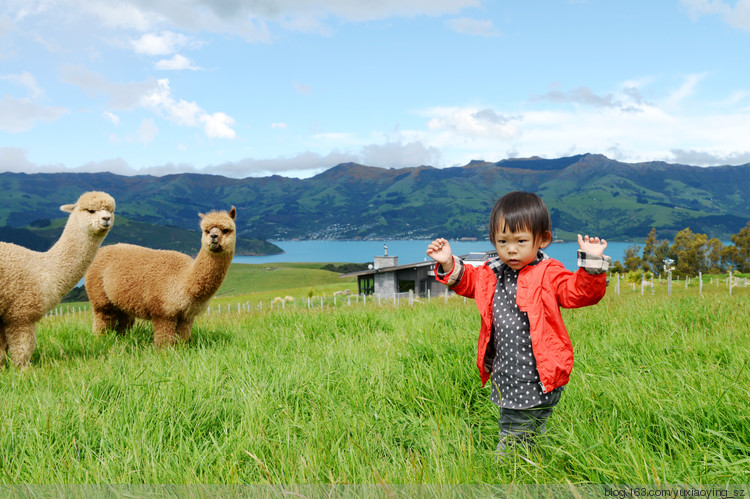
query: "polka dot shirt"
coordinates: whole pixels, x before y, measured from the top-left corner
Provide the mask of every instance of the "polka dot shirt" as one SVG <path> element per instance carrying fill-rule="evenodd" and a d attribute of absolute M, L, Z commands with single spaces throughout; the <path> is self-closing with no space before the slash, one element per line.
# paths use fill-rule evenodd
<path fill-rule="evenodd" d="M 539 383 L 540 379 L 536 367 L 536 361 L 532 348 L 528 315 L 519 309 L 516 302 L 518 271 L 512 269 L 503 263 L 496 270 L 498 278 L 493 304 L 493 339 L 496 353 L 492 366 L 492 401 L 499 407 L 510 409 L 525 409 L 542 405 L 554 404 L 559 398 L 559 393 L 543 393 Z M 529 265 L 537 264 L 538 260 Z"/>

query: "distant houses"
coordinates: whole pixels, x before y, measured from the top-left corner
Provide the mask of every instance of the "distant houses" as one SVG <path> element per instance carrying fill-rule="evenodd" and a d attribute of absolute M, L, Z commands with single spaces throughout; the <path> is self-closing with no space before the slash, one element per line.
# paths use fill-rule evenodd
<path fill-rule="evenodd" d="M 398 265 L 398 256 L 389 256 L 387 246 L 384 246 L 384 256 L 375 256 L 371 269 L 344 274 L 340 277 L 358 277 L 358 294 L 391 297 L 398 294 L 407 294 L 412 293 L 416 296 L 426 297 L 428 294 L 432 296 L 445 294 L 447 287 L 435 280 L 435 262 L 430 259 L 420 262 L 402 265 Z M 461 256 L 465 263 L 476 266 L 482 265 L 489 258 L 497 256 L 497 252 L 493 250 L 485 252 L 474 252 Z"/>

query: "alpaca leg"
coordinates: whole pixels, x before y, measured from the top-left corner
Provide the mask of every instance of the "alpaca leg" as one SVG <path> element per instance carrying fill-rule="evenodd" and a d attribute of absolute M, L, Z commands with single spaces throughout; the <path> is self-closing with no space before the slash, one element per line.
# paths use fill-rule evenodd
<path fill-rule="evenodd" d="M 177 322 L 175 319 L 161 318 L 154 318 L 152 319 L 154 330 L 154 343 L 157 348 L 161 348 L 175 344 L 176 336 L 176 330 Z"/>
<path fill-rule="evenodd" d="M 94 307 L 93 310 L 94 317 L 93 326 L 93 331 L 94 335 L 100 336 L 105 334 L 107 330 L 111 328 L 108 314 L 105 313 L 104 309 Z"/>
<path fill-rule="evenodd" d="M 135 322 L 135 318 L 131 316 L 124 312 L 119 311 L 119 312 L 112 315 L 116 315 L 115 319 L 114 328 L 118 335 L 123 335 L 133 326 Z"/>
<path fill-rule="evenodd" d="M 177 323 L 177 333 L 179 338 L 184 341 L 189 341 L 192 332 L 193 320 L 182 320 Z"/>
<path fill-rule="evenodd" d="M 36 346 L 36 332 L 34 323 L 27 323 L 25 324 L 14 324 L 5 326 L 5 335 L 8 353 L 13 363 L 21 369 L 27 368 Z"/>
<path fill-rule="evenodd" d="M 113 330 L 120 334 L 124 334 L 125 331 L 132 326 L 134 319 L 127 314 L 113 307 L 110 306 L 106 307 L 94 307 L 94 320 L 93 331 L 95 335 L 103 335 L 109 330 Z"/>

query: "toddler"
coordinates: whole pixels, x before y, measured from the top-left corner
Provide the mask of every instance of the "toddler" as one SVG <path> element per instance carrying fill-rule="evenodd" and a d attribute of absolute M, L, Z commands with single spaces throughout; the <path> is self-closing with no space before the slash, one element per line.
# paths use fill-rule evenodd
<path fill-rule="evenodd" d="M 436 263 L 436 279 L 460 295 L 475 299 L 481 318 L 477 363 L 483 385 L 492 378 L 492 401 L 500 408 L 498 458 L 502 460 L 507 446 L 517 443 L 527 446 L 533 445 L 535 437 L 546 430 L 546 421 L 559 401 L 573 366 L 573 348 L 560 312 L 560 307 L 575 308 L 596 304 L 606 292 L 606 272 L 611 258 L 602 254 L 607 245 L 604 239 L 578 235 L 578 271 L 570 272 L 558 261 L 540 251 L 551 243 L 552 237 L 550 217 L 546 205 L 537 194 L 516 191 L 507 194 L 497 201 L 490 215 L 489 236 L 499 255 L 478 267 L 467 265 L 453 255 L 447 239 L 439 238 L 430 243 L 426 252 Z"/>

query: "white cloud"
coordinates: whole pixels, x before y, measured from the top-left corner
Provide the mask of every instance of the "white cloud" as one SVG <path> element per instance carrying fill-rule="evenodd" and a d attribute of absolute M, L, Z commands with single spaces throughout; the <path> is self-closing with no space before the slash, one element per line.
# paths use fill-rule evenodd
<path fill-rule="evenodd" d="M 519 117 L 502 115 L 490 109 L 480 109 L 472 107 L 461 108 L 457 107 L 438 107 L 429 110 L 425 113 L 431 116 L 427 124 L 428 129 L 433 132 L 445 132 L 466 138 L 474 138 L 511 139 L 519 134 Z"/>
<path fill-rule="evenodd" d="M 0 100 L 0 130 L 16 133 L 28 131 L 39 122 L 48 123 L 56 120 L 70 111 L 66 108 L 57 106 L 46 106 L 37 101 L 44 97 L 44 91 L 38 85 L 32 73 L 24 72 L 17 74 L 0 75 L 0 81 L 6 81 L 17 84 L 25 89 L 30 97 L 15 97 L 6 93 Z"/>
<path fill-rule="evenodd" d="M 106 171 L 123 175 L 154 175 L 159 176 L 177 173 L 198 173 L 222 175 L 235 178 L 258 177 L 279 174 L 291 177 L 306 178 L 322 172 L 338 164 L 352 161 L 374 166 L 391 167 L 406 167 L 424 164 L 432 164 L 440 152 L 418 143 L 387 143 L 378 145 L 374 144 L 364 147 L 357 153 L 333 151 L 327 154 L 320 154 L 308 151 L 291 156 L 266 159 L 247 158 L 236 161 L 230 161 L 198 168 L 194 165 L 181 163 L 170 163 L 143 168 L 134 168 L 121 158 L 86 163 L 80 166 L 68 167 L 61 165 L 38 165 L 28 161 L 25 150 L 17 148 L 0 148 L 0 171 L 7 171 L 33 173 L 66 171 L 67 172 L 97 172 Z"/>
<path fill-rule="evenodd" d="M 0 75 L 0 80 L 8 81 L 12 83 L 15 83 L 25 88 L 29 92 L 31 100 L 36 100 L 44 96 L 44 92 L 37 84 L 36 80 L 32 74 L 24 70 L 22 73 L 16 74 Z"/>
<path fill-rule="evenodd" d="M 120 120 L 119 116 L 118 116 L 113 113 L 106 111 L 102 114 L 111 121 L 115 126 L 119 125 Z"/>
<path fill-rule="evenodd" d="M 746 99 L 750 96 L 750 91 L 741 90 L 739 91 L 735 91 L 728 97 L 724 101 L 719 104 L 726 106 L 735 106 L 739 105 Z"/>
<path fill-rule="evenodd" d="M 460 33 L 477 36 L 492 37 L 499 36 L 499 32 L 495 28 L 492 20 L 482 20 L 463 17 L 453 19 L 448 22 L 448 26 L 453 30 Z"/>
<path fill-rule="evenodd" d="M 0 15 L 0 36 L 6 36 L 12 32 L 14 27 L 13 20 L 9 17 L 5 15 Z"/>
<path fill-rule="evenodd" d="M 95 18 L 106 27 L 144 32 L 161 23 L 167 19 L 152 8 L 144 8 L 135 2 L 123 1 L 103 1 L 69 0 L 59 2 L 58 6 L 62 9 L 89 15 Z"/>
<path fill-rule="evenodd" d="M 235 122 L 233 118 L 222 112 L 209 113 L 194 102 L 190 102 L 183 99 L 176 99 L 172 96 L 168 78 L 154 81 L 140 82 L 125 84 L 111 82 L 102 76 L 79 66 L 72 66 L 64 69 L 62 79 L 67 82 L 78 86 L 92 96 L 104 94 L 109 96 L 108 106 L 112 109 L 131 110 L 138 108 L 144 108 L 155 112 L 180 126 L 201 127 L 209 138 L 233 138 L 237 135 L 231 127 Z"/>
<path fill-rule="evenodd" d="M 199 70 L 200 68 L 193 65 L 191 61 L 187 58 L 179 54 L 175 54 L 171 59 L 164 59 L 159 61 L 155 64 L 155 68 L 159 70 Z"/>
<path fill-rule="evenodd" d="M 730 8 L 721 0 L 680 0 L 682 5 L 688 10 L 689 14 L 695 18 L 701 15 L 710 14 L 726 14 Z"/>
<path fill-rule="evenodd" d="M 671 151 L 673 161 L 677 163 L 692 165 L 708 166 L 729 165 L 737 165 L 750 163 L 750 151 L 739 152 L 735 152 L 728 154 L 718 151 L 714 152 L 708 151 L 677 149 Z"/>
<path fill-rule="evenodd" d="M 93 72 L 82 66 L 65 66 L 61 72 L 61 80 L 79 87 L 91 97 L 102 95 L 109 96 L 108 106 L 113 109 L 124 110 L 131 110 L 139 106 L 143 95 L 154 90 L 159 84 L 154 80 L 142 82 L 118 83 L 110 81 L 100 74 Z"/>
<path fill-rule="evenodd" d="M 555 83 L 547 94 L 532 97 L 530 101 L 546 101 L 556 103 L 571 103 L 589 105 L 597 107 L 620 107 L 622 104 L 611 94 L 600 96 L 593 92 L 590 88 L 583 86 L 567 91 L 563 90 Z"/>
<path fill-rule="evenodd" d="M 281 122 L 276 122 L 278 123 L 272 123 L 271 126 L 272 129 L 287 129 L 288 127 L 289 126 L 285 123 Z"/>
<path fill-rule="evenodd" d="M 665 104 L 672 106 L 677 104 L 694 94 L 697 86 L 707 75 L 705 72 L 700 74 L 692 74 L 685 77 L 683 83 L 665 99 Z"/>
<path fill-rule="evenodd" d="M 425 146 L 422 142 L 416 141 L 407 143 L 397 142 L 389 142 L 382 144 L 372 144 L 363 147 L 359 155 L 361 163 L 371 165 L 382 167 L 393 167 L 398 168 L 419 166 L 422 165 L 436 165 L 441 163 L 441 153 L 438 148 L 431 146 Z"/>
<path fill-rule="evenodd" d="M 206 173 L 210 172 L 238 178 L 266 176 L 276 174 L 280 174 L 288 176 L 307 177 L 317 174 L 337 164 L 352 161 L 352 155 L 334 151 L 326 155 L 322 155 L 311 152 L 305 152 L 294 156 L 269 159 L 263 159 L 247 158 L 242 160 L 224 163 L 207 167 L 201 171 Z"/>
<path fill-rule="evenodd" d="M 20 148 L 0 147 L 0 172 L 33 172 L 37 167 L 28 161 L 27 156 L 27 151 Z"/>
<path fill-rule="evenodd" d="M 233 118 L 222 112 L 209 114 L 194 102 L 189 102 L 181 99 L 176 100 L 172 97 L 168 79 L 159 79 L 157 87 L 153 89 L 142 97 L 142 102 L 145 107 L 153 109 L 164 115 L 171 121 L 183 126 L 202 126 L 207 136 L 214 138 L 234 138 L 237 133 L 230 127 L 236 122 Z"/>
<path fill-rule="evenodd" d="M 205 114 L 201 115 L 200 120 L 208 137 L 217 138 L 224 138 L 231 139 L 235 138 L 236 132 L 230 127 L 236 122 L 233 118 L 221 112 L 210 114 Z"/>
<path fill-rule="evenodd" d="M 686 8 L 689 14 L 695 19 L 704 15 L 717 15 L 723 18 L 726 23 L 735 28 L 750 31 L 750 0 L 736 0 L 733 5 L 722 0 L 681 0 L 682 5 Z"/>
<path fill-rule="evenodd" d="M 148 33 L 143 35 L 138 39 L 129 41 L 136 53 L 152 56 L 160 56 L 173 54 L 188 44 L 190 40 L 187 36 L 169 31 L 165 31 L 160 34 Z"/>
<path fill-rule="evenodd" d="M 163 113 L 172 121 L 183 126 L 198 126 L 200 122 L 200 116 L 203 110 L 194 102 L 190 102 L 180 99 L 179 101 L 172 98 L 168 79 L 161 79 L 157 81 L 157 86 L 141 96 L 140 102 L 144 107 L 153 109 Z"/>
<path fill-rule="evenodd" d="M 294 18 L 310 18 L 319 19 L 331 16 L 351 21 L 364 21 L 394 17 L 425 15 L 444 15 L 458 12 L 467 7 L 475 7 L 481 4 L 481 0 L 383 0 L 376 2 L 365 0 L 324 0 L 316 2 L 313 8 L 308 7 L 305 3 L 294 0 L 282 0 L 275 3 L 278 10 L 278 15 Z"/>
<path fill-rule="evenodd" d="M 746 162 L 748 155 L 746 132 L 750 124 L 750 110 L 729 106 L 723 110 L 713 106 L 709 112 L 690 106 L 680 106 L 674 92 L 655 104 L 643 103 L 638 105 L 638 112 L 629 112 L 616 106 L 561 106 L 557 109 L 527 109 L 513 114 L 496 109 L 462 108 L 435 108 L 424 111 L 426 128 L 399 132 L 401 136 L 439 150 L 444 163 L 458 165 L 479 158 L 497 160 L 511 156 L 538 156 L 552 158 L 588 152 L 606 154 L 615 159 L 628 162 L 661 160 L 669 162 L 678 161 L 701 166 L 721 164 L 736 164 Z M 689 94 L 691 79 L 677 94 L 684 96 Z M 615 94 L 612 101 L 624 101 L 627 96 Z"/>
<path fill-rule="evenodd" d="M 361 22 L 395 17 L 434 16 L 456 14 L 465 8 L 480 6 L 483 0 L 383 0 L 375 2 L 370 0 L 319 0 L 315 2 L 303 2 L 299 0 L 276 0 L 272 1 L 244 0 L 221 1 L 211 0 L 192 0 L 188 2 L 179 0 L 102 0 L 98 1 L 78 0 L 25 0 L 12 3 L 6 7 L 7 15 L 17 21 L 44 15 L 74 20 L 94 26 L 102 25 L 107 28 L 148 34 L 132 42 L 132 48 L 144 54 L 157 55 L 168 55 L 180 49 L 170 45 L 172 31 L 223 33 L 237 36 L 248 42 L 271 42 L 271 35 L 268 24 L 276 23 L 286 29 L 307 32 L 328 33 L 331 19 L 353 22 Z M 157 30 L 164 30 L 161 35 L 149 34 Z"/>

